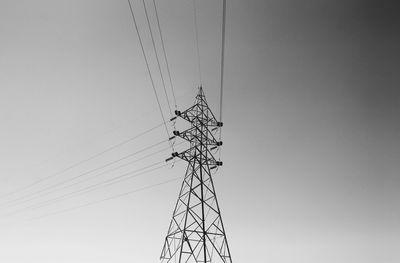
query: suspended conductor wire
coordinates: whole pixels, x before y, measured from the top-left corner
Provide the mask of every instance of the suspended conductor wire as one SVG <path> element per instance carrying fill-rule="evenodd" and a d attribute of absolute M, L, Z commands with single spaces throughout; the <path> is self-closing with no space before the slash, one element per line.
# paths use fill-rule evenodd
<path fill-rule="evenodd" d="M 113 172 L 119 169 L 127 166 L 132 164 L 150 157 L 167 150 L 171 147 L 167 147 L 142 157 L 120 165 L 113 168 L 83 179 L 83 180 L 76 182 L 72 184 L 62 186 L 64 184 L 69 181 L 72 181 L 77 178 L 71 178 L 71 180 L 67 180 L 57 184 L 57 186 L 62 185 L 59 188 L 53 189 L 55 186 L 51 187 L 48 187 L 51 189 L 42 189 L 43 191 L 37 192 L 36 192 L 34 197 L 24 200 L 21 197 L 22 201 L 15 203 L 12 205 L 17 205 L 23 203 L 29 202 L 40 197 L 50 194 L 54 192 L 58 191 L 77 185 L 81 184 L 81 183 L 108 173 Z M 50 191 L 40 194 L 40 192 L 43 192 L 45 190 L 50 190 Z M 84 173 L 88 174 L 94 170 Z M 179 145 L 185 143 L 183 142 L 180 143 L 176 145 Z"/>
<path fill-rule="evenodd" d="M 225 33 L 226 23 L 226 0 L 223 0 L 223 5 L 222 24 L 222 34 L 221 53 L 221 69 L 220 98 L 220 112 L 219 121 L 222 122 L 223 99 L 224 76 L 224 67 L 225 47 L 225 39 L 226 31 Z M 219 132 L 219 139 L 221 142 L 222 136 L 222 130 L 220 127 Z M 221 158 L 221 149 L 219 149 L 219 161 Z"/>
<path fill-rule="evenodd" d="M 86 180 L 81 181 L 76 183 L 59 188 L 53 189 L 53 188 L 64 185 L 64 184 L 85 176 L 92 173 L 110 166 L 124 160 L 143 152 L 150 149 L 162 144 L 168 140 L 164 140 L 149 146 L 141 149 L 135 152 L 101 166 L 77 175 L 73 177 L 67 178 L 67 179 L 42 189 L 34 192 L 9 201 L 1 205 L 6 205 L 6 206 L 18 204 L 28 202 L 39 197 L 46 195 L 55 191 L 58 191 L 67 187 L 78 184 Z M 123 165 L 117 166 L 119 168 L 123 167 L 129 164 L 131 164 L 149 157 L 170 148 L 168 147 L 154 153 L 152 153 L 141 158 L 135 160 Z M 97 176 L 104 174 L 106 172 L 94 175 Z M 112 171 L 116 170 L 115 167 Z M 89 177 L 90 180 L 93 177 Z M 110 171 L 105 171 L 110 173 Z M 40 194 L 44 192 L 47 193 Z"/>
<path fill-rule="evenodd" d="M 158 12 L 157 3 L 156 5 L 156 0 L 153 0 L 153 3 L 157 21 L 158 29 L 159 30 L 162 47 L 163 52 L 165 61 L 166 63 L 167 71 L 169 78 L 171 89 L 173 96 L 175 109 L 177 109 L 177 103 L 173 85 L 170 70 L 168 60 L 167 58 L 165 46 L 162 31 L 162 27 L 161 29 L 160 22 Z"/>
<path fill-rule="evenodd" d="M 221 123 L 222 121 L 222 111 L 223 95 L 224 67 L 225 40 L 225 36 L 226 18 L 226 0 L 223 0 L 223 7 L 222 26 L 222 36 L 221 55 L 221 70 L 220 89 L 220 115 L 219 118 Z"/>
<path fill-rule="evenodd" d="M 139 31 L 137 23 L 133 10 L 130 0 L 128 0 L 129 5 L 131 14 L 134 24 L 139 41 L 146 65 L 148 73 L 150 77 L 151 83 L 157 102 L 160 112 L 164 125 L 168 138 L 170 138 L 169 132 L 167 127 L 165 119 L 160 102 L 158 97 L 153 78 L 151 74 L 150 68 L 149 65 L 142 41 Z"/>
<path fill-rule="evenodd" d="M 2 196 L 1 197 L 1 198 L 12 195 L 30 188 L 36 185 L 49 179 L 57 176 L 73 169 L 77 167 L 82 164 L 92 160 L 104 154 L 130 142 L 166 124 L 164 122 L 143 132 L 136 135 L 126 140 L 112 146 L 106 149 L 87 158 L 67 167 L 58 172 L 42 178 L 32 183 L 21 188 L 15 190 Z"/>
<path fill-rule="evenodd" d="M 177 177 L 159 183 L 153 184 L 140 188 L 130 191 L 116 195 L 98 200 L 84 204 L 77 206 L 58 211 L 51 213 L 46 214 L 38 217 L 31 218 L 31 220 L 34 220 L 39 219 L 64 213 L 82 208 L 91 206 L 96 204 L 115 199 L 127 196 L 129 195 L 147 190 L 176 181 L 182 178 L 183 177 Z"/>
<path fill-rule="evenodd" d="M 171 119 L 173 115 L 170 104 L 168 94 L 166 88 L 164 77 L 162 72 L 160 63 L 158 55 L 152 30 L 149 18 L 146 5 L 144 0 L 142 0 L 143 5 L 149 30 L 151 37 L 153 47 L 157 63 L 163 86 L 164 92 L 166 97 Z"/>
<path fill-rule="evenodd" d="M 201 69 L 200 52 L 199 41 L 198 32 L 198 28 L 197 13 L 196 0 L 193 0 L 193 7 L 194 17 L 195 35 L 196 44 L 197 54 L 198 67 L 199 75 L 200 85 L 202 85 L 202 78 Z"/>
<path fill-rule="evenodd" d="M 123 167 L 125 167 L 132 164 L 145 159 L 163 151 L 170 149 L 169 145 L 167 148 L 164 148 L 154 153 L 145 156 L 127 163 L 118 166 L 108 170 L 84 179 L 78 182 L 64 186 L 61 187 L 47 192 L 34 197 L 28 200 L 25 200 L 21 202 L 18 202 L 18 204 L 22 203 L 29 202 L 39 197 L 41 197 L 52 193 L 58 191 L 77 185 L 81 184 L 81 183 L 108 173 L 113 172 Z"/>
<path fill-rule="evenodd" d="M 110 185 L 115 184 L 119 182 L 134 178 L 147 173 L 160 169 L 168 165 L 168 164 L 159 165 L 165 161 L 160 161 L 139 169 L 129 172 L 123 174 L 113 178 L 80 189 L 72 192 L 70 192 L 52 199 L 51 199 L 20 209 L 14 211 L 3 215 L 4 216 L 9 216 L 20 213 L 26 211 L 24 210 L 37 209 L 46 206 L 51 205 L 54 203 L 81 195 L 91 192 L 100 188 L 106 187 Z M 158 167 L 151 168 L 155 166 Z"/>

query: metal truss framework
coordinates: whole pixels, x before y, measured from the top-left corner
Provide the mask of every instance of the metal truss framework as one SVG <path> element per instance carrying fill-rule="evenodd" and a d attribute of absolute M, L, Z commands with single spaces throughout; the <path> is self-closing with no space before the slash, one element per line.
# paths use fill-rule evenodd
<path fill-rule="evenodd" d="M 189 122 L 192 127 L 182 132 L 174 131 L 174 135 L 190 142 L 190 148 L 180 153 L 174 152 L 168 161 L 176 157 L 188 162 L 185 177 L 179 195 L 160 258 L 162 263 L 179 263 L 188 262 L 232 263 L 230 252 L 212 178 L 211 171 L 223 163 L 215 159 L 212 152 L 222 145 L 213 135 L 222 127 L 222 123 L 218 122 L 208 106 L 202 87 L 200 87 L 193 106 L 183 112 L 175 111 L 176 115 Z"/>

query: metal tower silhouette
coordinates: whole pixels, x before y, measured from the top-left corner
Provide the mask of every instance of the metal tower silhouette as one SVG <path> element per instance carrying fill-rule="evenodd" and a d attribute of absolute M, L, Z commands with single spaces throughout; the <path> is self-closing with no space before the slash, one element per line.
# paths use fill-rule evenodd
<path fill-rule="evenodd" d="M 180 117 L 190 123 L 190 128 L 182 132 L 174 131 L 174 135 L 190 142 L 190 148 L 180 153 L 174 152 L 168 161 L 176 157 L 188 162 L 185 177 L 179 195 L 160 258 L 162 263 L 188 262 L 217 263 L 232 263 L 231 257 L 218 203 L 211 173 L 212 170 L 223 164 L 213 156 L 213 151 L 223 144 L 213 136 L 222 126 L 222 122 L 218 122 L 208 106 L 202 87 L 200 87 L 193 106 L 183 112 L 175 111 L 177 116 L 171 120 Z"/>

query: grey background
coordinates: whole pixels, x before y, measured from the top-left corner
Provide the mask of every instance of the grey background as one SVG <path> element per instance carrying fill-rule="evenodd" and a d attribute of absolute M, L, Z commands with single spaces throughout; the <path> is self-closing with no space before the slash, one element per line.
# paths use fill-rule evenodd
<path fill-rule="evenodd" d="M 394 1 L 293 1 L 229 0 L 227 9 L 226 54 L 222 167 L 215 176 L 215 182 L 234 262 L 315 262 L 334 263 L 376 262 L 385 263 L 399 262 L 400 238 L 399 185 L 400 134 L 399 57 L 399 26 Z M 2 195 L 49 175 L 153 126 L 161 121 L 126 1 L 95 0 L 45 1 L 22 1 L 0 0 L 0 190 Z M 180 186 L 178 181 L 121 198 L 61 214 L 34 220 L 29 219 L 183 175 L 185 166 L 178 162 L 173 169 L 166 168 L 111 187 L 35 210 L 27 209 L 10 217 L 4 214 L 29 204 L 12 207 L 1 205 L 12 197 L 2 197 L 0 205 L 0 262 L 83 262 L 157 262 Z M 192 1 L 179 0 L 159 1 L 159 11 L 179 108 L 184 109 L 192 103 L 199 83 L 194 40 Z M 221 1 L 198 1 L 199 34 L 203 84 L 210 106 L 218 113 Z M 117 150 L 43 183 L 37 189 L 100 165 L 167 137 L 161 128 Z M 133 0 L 137 16 L 164 110 L 168 114 L 140 1 Z M 153 162 L 169 156 L 167 151 L 153 158 Z M 132 166 L 131 170 L 149 164 L 152 160 Z"/>

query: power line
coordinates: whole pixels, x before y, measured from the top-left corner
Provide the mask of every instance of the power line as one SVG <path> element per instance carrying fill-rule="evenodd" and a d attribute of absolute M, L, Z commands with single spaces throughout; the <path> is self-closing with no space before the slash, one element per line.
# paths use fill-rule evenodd
<path fill-rule="evenodd" d="M 57 176 L 73 169 L 84 163 L 92 160 L 106 153 L 130 142 L 164 125 L 166 126 L 164 120 L 164 122 L 143 132 L 136 135 L 126 140 L 112 146 L 100 152 L 95 154 L 90 157 L 80 161 L 63 169 L 60 171 L 50 175 L 42 178 L 28 185 L 15 190 L 0 197 L 1 198 L 17 193 L 30 188 L 40 183 L 49 179 Z"/>
<path fill-rule="evenodd" d="M 222 122 L 223 98 L 223 93 L 224 81 L 223 83 L 224 77 L 224 67 L 225 47 L 225 42 L 226 14 L 226 0 L 223 0 L 223 5 L 222 24 L 222 34 L 221 53 L 221 71 L 220 100 L 220 112 L 219 121 Z M 219 129 L 219 141 L 221 141 L 222 137 L 222 129 Z M 219 161 L 221 158 L 221 149 L 219 149 Z"/>
<path fill-rule="evenodd" d="M 143 5 L 149 30 L 151 37 L 153 47 L 157 63 L 159 72 L 161 77 L 162 82 L 164 91 L 166 98 L 170 114 L 170 115 L 172 119 L 172 112 L 169 100 L 168 94 L 167 94 L 165 82 L 161 68 L 160 63 L 158 56 L 158 52 L 157 51 L 153 34 L 149 18 L 146 5 L 144 0 L 142 0 Z"/>
<path fill-rule="evenodd" d="M 59 214 L 67 212 L 81 208 L 90 206 L 103 202 L 115 199 L 129 195 L 135 193 L 143 191 L 173 182 L 178 180 L 182 178 L 183 177 L 178 177 L 158 183 L 150 185 L 140 188 L 127 192 L 102 199 L 91 202 L 78 206 L 73 207 L 66 209 L 43 215 L 39 217 L 32 218 L 32 220 L 39 219 Z"/>
<path fill-rule="evenodd" d="M 176 99 L 173 85 L 170 70 L 168 60 L 167 58 L 165 46 L 163 38 L 162 30 L 160 24 L 159 18 L 158 11 L 156 3 L 156 0 L 153 0 L 153 3 L 157 21 L 158 28 L 159 30 L 162 47 L 164 56 L 166 63 L 167 70 L 171 87 L 172 92 L 175 106 L 175 109 L 177 109 L 177 103 Z"/>
<path fill-rule="evenodd" d="M 167 128 L 165 119 L 161 106 L 156 90 L 153 78 L 151 74 L 150 68 L 149 65 L 145 52 L 141 37 L 139 31 L 137 23 L 133 10 L 130 0 L 128 0 L 129 5 L 131 14 L 134 24 L 139 41 L 146 65 L 148 73 L 150 77 L 151 83 L 157 102 L 160 112 L 164 125 L 168 138 L 170 137 L 169 134 L 168 128 Z"/>
<path fill-rule="evenodd" d="M 118 166 L 106 171 L 100 173 L 90 177 L 78 182 L 56 189 L 41 195 L 39 197 L 42 196 L 46 195 L 53 192 L 57 191 L 73 186 L 77 185 L 94 178 L 107 173 L 115 171 L 121 168 L 137 162 L 152 156 L 166 150 L 170 149 L 169 145 L 167 148 L 164 148 L 154 153 L 150 154 L 138 159 L 136 159 L 132 161 Z M 32 200 L 28 200 L 26 201 L 30 201 Z"/>
<path fill-rule="evenodd" d="M 87 180 L 80 181 L 76 183 L 59 188 L 52 189 L 56 187 L 75 180 L 79 178 L 105 168 L 121 161 L 129 158 L 145 151 L 149 149 L 153 148 L 166 142 L 166 140 L 162 141 L 154 144 L 139 150 L 133 153 L 101 166 L 90 170 L 75 176 L 67 179 L 35 192 L 28 194 L 16 199 L 10 201 L 6 203 L 7 206 L 12 205 L 16 203 L 17 204 L 28 202 L 39 197 L 46 195 L 55 191 L 59 191 L 60 189 L 64 189 L 71 186 L 78 184 Z M 170 149 L 167 147 L 138 159 L 132 161 L 122 165 L 117 166 L 110 170 L 101 173 L 91 177 L 85 179 L 90 179 L 106 173 L 112 171 L 114 171 L 118 169 L 128 165 L 139 161 L 152 156 L 158 153 Z M 49 191 L 43 194 L 39 194 L 44 192 Z"/>
<path fill-rule="evenodd" d="M 200 86 L 202 83 L 201 64 L 200 57 L 199 39 L 198 38 L 198 26 L 197 15 L 196 0 L 193 0 L 193 4 L 194 18 L 195 32 L 195 36 L 197 52 L 198 68 L 199 74 Z"/>
<path fill-rule="evenodd" d="M 221 54 L 221 67 L 220 92 L 220 115 L 219 118 L 221 123 L 222 121 L 222 112 L 223 94 L 223 90 L 224 70 L 224 65 L 225 45 L 225 37 L 226 17 L 226 0 L 223 0 L 223 7 L 222 26 L 222 35 Z M 220 131 L 222 130 L 221 128 Z"/>
<path fill-rule="evenodd" d="M 12 212 L 3 215 L 6 216 L 10 216 L 24 211 L 30 209 L 37 209 L 46 206 L 50 205 L 53 203 L 64 200 L 69 198 L 74 197 L 91 192 L 100 188 L 109 186 L 110 185 L 115 184 L 122 181 L 134 178 L 147 173 L 160 169 L 168 165 L 169 164 L 164 164 L 160 166 L 156 165 L 158 165 L 165 162 L 164 161 L 160 161 L 133 171 L 126 173 L 105 181 L 100 182 L 96 184 L 65 194 L 58 197 L 41 202 Z M 150 169 L 148 169 L 155 166 L 157 167 Z"/>
<path fill-rule="evenodd" d="M 165 151 L 169 149 L 169 147 L 167 147 L 162 149 L 129 162 L 115 167 L 111 169 L 102 172 L 86 178 L 83 180 L 67 185 L 54 189 L 44 193 L 41 194 L 39 193 L 44 191 L 36 192 L 34 197 L 24 200 L 21 198 L 23 200 L 13 205 L 17 205 L 23 203 L 29 202 L 40 197 L 50 194 L 56 191 L 58 191 L 77 185 L 81 184 L 81 183 L 108 173 L 113 172 L 123 167 L 125 167 L 132 164 L 150 157 L 155 155 L 161 152 Z M 57 185 L 63 185 L 66 181 L 62 182 Z M 55 187 L 53 186 L 43 190 L 51 189 Z M 185 142 L 181 142 L 176 145 L 184 144 L 183 143 Z M 68 180 L 68 181 L 72 181 L 73 180 Z M 38 194 L 40 195 L 35 195 Z"/>

